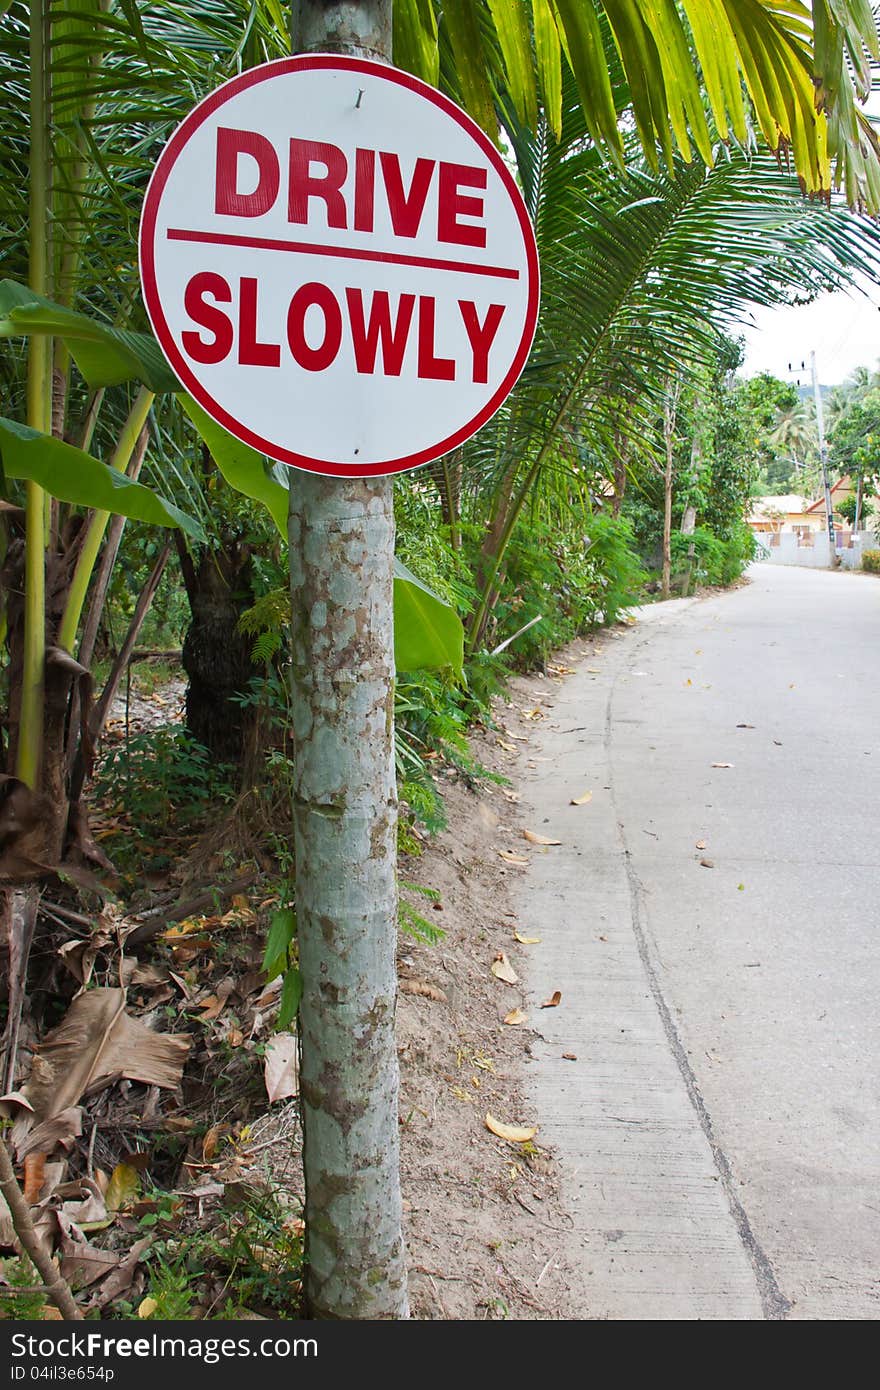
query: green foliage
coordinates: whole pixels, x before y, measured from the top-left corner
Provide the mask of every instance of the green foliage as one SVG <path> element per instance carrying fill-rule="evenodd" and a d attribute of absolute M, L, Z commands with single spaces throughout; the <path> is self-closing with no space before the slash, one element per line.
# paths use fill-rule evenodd
<path fill-rule="evenodd" d="M 6 478 L 35 482 L 55 498 L 74 505 L 95 508 L 163 526 L 178 527 L 195 538 L 202 538 L 203 532 L 198 521 L 139 482 L 133 482 L 125 475 L 83 451 L 13 420 L 0 417 L 0 447 Z"/>
<path fill-rule="evenodd" d="M 258 598 L 255 603 L 240 616 L 238 623 L 239 630 L 244 634 L 254 636 L 254 641 L 251 652 L 251 658 L 256 665 L 264 665 L 273 660 L 281 648 L 285 631 L 289 628 L 290 616 L 290 594 L 287 588 L 278 588 L 269 591 Z"/>
<path fill-rule="evenodd" d="M 683 574 L 689 565 L 693 564 L 691 579 L 693 583 L 720 586 L 728 586 L 740 578 L 746 567 L 754 559 L 755 543 L 752 531 L 744 522 L 740 522 L 731 532 L 727 539 L 720 539 L 708 526 L 697 527 L 692 535 L 685 535 L 676 530 L 672 536 L 673 576 Z M 692 543 L 695 551 L 692 563 L 687 556 Z"/>
<path fill-rule="evenodd" d="M 266 974 L 267 983 L 284 973 L 291 966 L 291 950 L 296 934 L 296 915 L 292 907 L 276 910 L 272 915 L 261 968 Z"/>
<path fill-rule="evenodd" d="M 880 487 L 880 387 L 869 388 L 862 396 L 845 400 L 834 421 L 830 444 L 830 454 L 833 467 L 840 475 L 848 473 L 855 483 L 861 478 L 864 492 L 873 493 Z"/>
<path fill-rule="evenodd" d="M 290 907 L 280 909 L 272 914 L 262 965 L 268 983 L 280 975 L 283 979 L 277 1025 L 279 1030 L 286 1030 L 294 1021 L 302 995 L 302 980 L 301 973 L 295 961 L 295 947 L 297 920 L 295 911 Z"/>
<path fill-rule="evenodd" d="M 290 966 L 284 973 L 277 1024 L 278 1029 L 282 1031 L 287 1030 L 293 1022 L 296 1016 L 302 996 L 303 984 L 301 973 L 298 967 Z"/>
<path fill-rule="evenodd" d="M 618 621 L 623 611 L 639 601 L 647 576 L 638 557 L 633 528 L 625 516 L 614 518 L 606 513 L 597 513 L 587 524 L 587 536 L 593 542 L 587 555 L 601 590 L 601 609 L 603 622 L 607 625 Z"/>
<path fill-rule="evenodd" d="M 874 549 L 864 550 L 862 557 L 862 569 L 870 573 L 880 574 L 880 550 Z"/>
<path fill-rule="evenodd" d="M 23 1254 L 17 1257 L 4 1257 L 0 1263 L 0 1272 L 5 1286 L 4 1295 L 0 1300 L 0 1318 L 18 1321 L 38 1321 L 43 1318 L 47 1305 L 47 1297 L 42 1291 L 5 1294 L 10 1290 L 21 1289 L 32 1289 L 41 1283 L 40 1276 L 28 1257 Z"/>
<path fill-rule="evenodd" d="M 859 505 L 855 493 L 836 504 L 835 510 L 851 527 L 854 523 L 857 505 Z M 860 525 L 867 525 L 867 519 L 874 514 L 874 505 L 863 497 L 859 509 Z"/>
<path fill-rule="evenodd" d="M 274 1194 L 246 1196 L 240 1210 L 221 1212 L 216 1224 L 207 1229 L 183 1230 L 172 1199 L 167 1197 L 152 1218 L 143 1218 L 140 1225 L 159 1234 L 142 1258 L 148 1275 L 145 1296 L 158 1304 L 148 1318 L 154 1321 L 187 1320 L 197 1316 L 213 1320 L 240 1316 L 242 1310 L 277 1319 L 296 1317 L 300 1302 L 303 1259 L 302 1223 L 292 1217 Z M 212 1287 L 222 1281 L 223 1296 L 205 1309 L 201 1302 L 209 1281 Z"/>
<path fill-rule="evenodd" d="M 592 628 L 617 622 L 625 608 L 637 602 L 646 577 L 636 554 L 634 535 L 628 520 L 599 512 L 581 522 L 571 516 L 565 530 L 528 518 L 518 528 L 507 551 L 506 571 L 494 612 L 495 629 L 492 641 L 496 646 L 537 617 L 541 620 L 515 639 L 504 655 L 521 670 L 542 663 L 559 647 Z"/>
<path fill-rule="evenodd" d="M 433 946 L 444 939 L 446 933 L 423 916 L 401 895 L 398 900 L 398 924 L 400 931 L 423 944 Z M 440 902 L 440 893 L 436 890 L 410 882 L 400 882 L 400 889 L 420 895 L 432 902 Z"/>
<path fill-rule="evenodd" d="M 463 615 L 473 606 L 477 597 L 470 568 L 464 554 L 451 545 L 447 527 L 439 523 L 435 495 L 427 491 L 421 474 L 404 475 L 396 481 L 394 499 L 398 557 L 410 571 L 447 603 Z"/>
<path fill-rule="evenodd" d="M 751 443 L 757 452 L 757 465 L 762 482 L 762 491 L 770 494 L 790 491 L 795 464 L 790 450 L 773 438 L 782 412 L 795 410 L 798 404 L 798 396 L 796 387 L 775 377 L 768 371 L 737 383 L 752 436 Z"/>
<path fill-rule="evenodd" d="M 94 795 L 108 806 L 125 813 L 129 825 L 112 843 L 110 850 L 122 867 L 138 850 L 140 843 L 162 837 L 173 824 L 179 827 L 200 820 L 217 805 L 231 801 L 234 794 L 231 768 L 214 760 L 206 748 L 181 729 L 165 726 L 135 736 L 109 749 L 101 760 L 94 784 Z"/>

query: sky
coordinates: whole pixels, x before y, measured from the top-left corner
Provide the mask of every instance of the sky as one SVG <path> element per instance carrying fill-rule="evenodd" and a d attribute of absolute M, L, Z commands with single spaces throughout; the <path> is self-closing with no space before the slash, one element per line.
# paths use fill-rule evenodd
<path fill-rule="evenodd" d="M 767 371 L 784 380 L 794 380 L 799 377 L 802 384 L 810 382 L 810 351 L 816 351 L 820 384 L 829 386 L 840 384 L 858 365 L 876 369 L 880 363 L 880 284 L 863 276 L 859 281 L 866 294 L 843 292 L 822 295 L 810 305 L 789 309 L 755 309 L 752 314 L 753 327 L 742 331 L 746 344 L 746 355 L 741 373 L 748 376 Z M 866 113 L 880 120 L 880 92 L 873 92 L 865 106 Z M 806 363 L 806 370 L 801 370 L 801 362 Z"/>
<path fill-rule="evenodd" d="M 810 382 L 810 350 L 816 351 L 820 384 L 832 386 L 843 381 L 857 366 L 864 365 L 872 369 L 880 364 L 880 284 L 865 282 L 868 297 L 851 291 L 822 295 L 810 305 L 787 309 L 755 309 L 751 316 L 754 326 L 741 330 L 746 344 L 746 357 L 740 373 L 749 376 L 766 370 L 785 381 L 800 378 L 802 385 Z"/>

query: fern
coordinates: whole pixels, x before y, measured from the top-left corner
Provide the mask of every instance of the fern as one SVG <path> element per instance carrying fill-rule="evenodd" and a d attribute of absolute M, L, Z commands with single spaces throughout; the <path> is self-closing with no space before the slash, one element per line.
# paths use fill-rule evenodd
<path fill-rule="evenodd" d="M 401 897 L 398 904 L 398 926 L 403 933 L 424 944 L 434 946 L 444 939 L 445 932 L 421 915 L 411 904 Z M 436 890 L 409 882 L 400 882 L 400 888 L 420 895 L 434 902 L 440 901 L 440 893 Z"/>
<path fill-rule="evenodd" d="M 286 588 L 276 588 L 259 597 L 251 607 L 242 613 L 238 621 L 238 627 L 241 634 L 255 637 L 251 652 L 251 660 L 257 665 L 267 665 L 272 661 L 282 646 L 284 631 L 289 620 L 290 598 Z"/>

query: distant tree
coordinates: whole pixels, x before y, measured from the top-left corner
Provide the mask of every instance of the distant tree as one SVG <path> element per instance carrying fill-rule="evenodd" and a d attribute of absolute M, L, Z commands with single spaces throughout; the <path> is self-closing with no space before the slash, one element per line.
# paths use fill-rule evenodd
<path fill-rule="evenodd" d="M 854 394 L 836 418 L 830 441 L 830 456 L 833 469 L 840 475 L 848 474 L 852 479 L 855 491 L 852 501 L 853 522 L 867 514 L 866 499 L 877 494 L 880 489 L 880 387 L 874 385 L 858 396 Z M 843 514 L 842 507 L 837 508 Z"/>
<path fill-rule="evenodd" d="M 739 394 L 743 409 L 749 414 L 753 432 L 759 476 L 764 490 L 769 493 L 786 492 L 790 487 L 796 468 L 790 448 L 784 443 L 780 445 L 772 438 L 783 414 L 796 408 L 798 404 L 797 388 L 792 384 L 785 382 L 766 371 L 739 383 Z"/>
<path fill-rule="evenodd" d="M 804 398 L 796 398 L 795 403 L 779 412 L 775 427 L 768 436 L 768 443 L 776 452 L 777 460 L 783 460 L 787 454 L 790 464 L 790 471 L 787 478 L 788 486 L 797 481 L 797 491 L 810 496 L 817 484 L 817 471 L 819 459 L 818 433 L 814 407 L 811 400 Z M 777 469 L 773 476 L 781 481 L 783 470 Z"/>

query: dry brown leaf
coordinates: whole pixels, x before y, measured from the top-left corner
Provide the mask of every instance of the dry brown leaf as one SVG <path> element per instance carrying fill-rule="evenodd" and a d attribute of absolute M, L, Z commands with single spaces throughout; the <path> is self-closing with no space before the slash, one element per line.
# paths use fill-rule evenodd
<path fill-rule="evenodd" d="M 109 1213 L 102 1190 L 97 1181 L 84 1178 L 80 1183 L 73 1185 L 66 1185 L 64 1191 L 75 1185 L 78 1200 L 65 1201 L 60 1208 L 62 1214 L 82 1232 L 106 1229 L 113 1221 L 113 1215 Z"/>
<path fill-rule="evenodd" d="M 527 1020 L 527 1015 L 521 1008 L 514 1008 L 505 1015 L 503 1022 L 508 1025 L 514 1026 L 524 1024 Z"/>
<path fill-rule="evenodd" d="M 588 804 L 592 799 L 593 794 L 592 790 L 587 790 L 581 797 L 571 800 L 569 804 L 577 806 Z"/>
<path fill-rule="evenodd" d="M 542 938 L 526 936 L 521 935 L 518 931 L 514 931 L 514 938 L 518 943 L 528 945 L 537 944 L 541 944 Z"/>
<path fill-rule="evenodd" d="M 63 1212 L 57 1212 L 57 1218 L 61 1233 L 59 1248 L 61 1256 L 61 1273 L 64 1278 L 78 1287 L 84 1287 L 97 1281 L 119 1267 L 121 1262 L 119 1253 L 91 1246 L 75 1223 L 66 1218 Z"/>
<path fill-rule="evenodd" d="M 525 866 L 529 864 L 528 858 L 517 855 L 511 850 L 502 850 L 497 853 L 505 862 Z"/>
<path fill-rule="evenodd" d="M 426 982 L 405 978 L 399 981 L 399 988 L 402 993 L 416 995 L 440 1002 L 448 1002 L 446 994 L 439 988 Z"/>
<path fill-rule="evenodd" d="M 229 996 L 221 997 L 219 993 L 208 995 L 195 1006 L 200 1012 L 200 1021 L 205 1022 L 212 1021 L 218 1018 L 226 1006 Z"/>
<path fill-rule="evenodd" d="M 715 867 L 714 861 L 708 858 L 701 858 L 699 862 L 701 866 L 710 869 Z"/>
<path fill-rule="evenodd" d="M 733 768 L 734 764 L 730 762 L 713 762 L 711 765 L 712 768 L 725 769 Z"/>
<path fill-rule="evenodd" d="M 499 952 L 491 965 L 491 972 L 498 978 L 507 983 L 514 984 L 518 982 L 518 977 L 504 952 Z"/>
<path fill-rule="evenodd" d="M 23 1188 L 23 1194 L 27 1202 L 31 1205 L 36 1204 L 39 1200 L 43 1185 L 46 1155 L 42 1153 L 32 1152 L 24 1159 L 23 1172 L 24 1179 Z"/>
<path fill-rule="evenodd" d="M 572 1061 L 577 1061 L 577 1055 L 573 1053 L 567 1052 L 562 1054 L 562 1059 Z"/>
<path fill-rule="evenodd" d="M 7 1248 L 17 1248 L 17 1238 L 11 1214 L 2 1192 L 0 1192 L 0 1246 Z"/>
<path fill-rule="evenodd" d="M 136 1268 L 142 1253 L 152 1243 L 153 1235 L 147 1235 L 133 1244 L 125 1257 L 109 1274 L 92 1300 L 91 1307 L 102 1307 L 111 1304 L 130 1288 L 136 1272 Z"/>
<path fill-rule="evenodd" d="M 277 1032 L 266 1046 L 264 1073 L 264 1079 L 270 1103 L 295 1096 L 299 1093 L 299 1073 L 297 1040 L 294 1034 Z"/>
<path fill-rule="evenodd" d="M 234 1048 L 242 1046 L 244 1042 L 244 1035 L 242 1031 L 233 1025 L 229 1030 L 226 1036 L 226 1040 L 229 1045 Z"/>
<path fill-rule="evenodd" d="M 221 1137 L 230 1131 L 230 1125 L 223 1123 L 217 1123 L 209 1128 L 202 1141 L 202 1158 L 204 1162 L 210 1162 L 216 1155 Z"/>
<path fill-rule="evenodd" d="M 22 1091 L 11 1091 L 0 1097 L 0 1117 L 9 1118 L 18 1113 L 21 1108 L 33 1113 L 33 1107 Z"/>
<path fill-rule="evenodd" d="M 496 1136 L 512 1143 L 525 1143 L 531 1140 L 539 1130 L 537 1126 L 525 1127 L 509 1125 L 499 1121 L 487 1112 L 485 1119 L 485 1125 Z"/>
<path fill-rule="evenodd" d="M 119 1076 L 157 1087 L 176 1088 L 191 1041 L 188 1035 L 160 1035 L 125 1013 L 125 993 L 122 989 L 98 988 L 76 996 L 60 1024 L 50 1032 L 33 1057 L 31 1076 L 22 1088 L 35 1114 L 18 1116 L 12 1134 L 20 1158 L 32 1151 L 50 1152 L 50 1147 L 43 1137 L 36 1141 L 37 1129 L 59 1123 L 65 1115 L 76 1124 L 73 1111 L 84 1092 L 100 1088 L 110 1077 Z"/>
<path fill-rule="evenodd" d="M 172 1133 L 186 1133 L 195 1128 L 195 1121 L 191 1118 L 187 1116 L 174 1115 L 164 1119 L 163 1129 Z"/>
<path fill-rule="evenodd" d="M 556 990 L 550 998 L 541 1003 L 540 1007 L 542 1008 L 558 1007 L 561 1002 L 562 995 L 560 990 Z"/>
<path fill-rule="evenodd" d="M 561 844 L 561 840 L 546 837 L 536 833 L 526 828 L 522 833 L 523 837 L 531 843 L 543 846 L 552 846 Z"/>
<path fill-rule="evenodd" d="M 695 847 L 700 850 L 703 850 L 707 848 L 707 841 L 701 840 L 697 841 Z"/>

